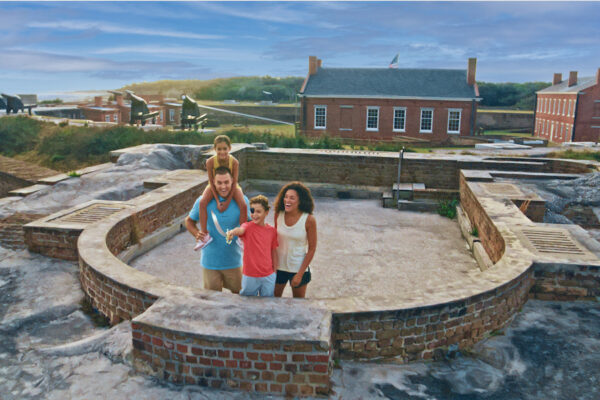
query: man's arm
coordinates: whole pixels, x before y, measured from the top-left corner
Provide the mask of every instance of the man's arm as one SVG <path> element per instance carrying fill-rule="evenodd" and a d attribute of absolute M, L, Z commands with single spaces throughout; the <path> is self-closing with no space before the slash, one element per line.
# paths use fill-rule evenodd
<path fill-rule="evenodd" d="M 186 228 L 190 234 L 195 237 L 196 240 L 203 240 L 206 233 L 201 232 L 197 227 L 197 221 L 195 221 L 188 216 L 185 220 L 185 224 Z"/>

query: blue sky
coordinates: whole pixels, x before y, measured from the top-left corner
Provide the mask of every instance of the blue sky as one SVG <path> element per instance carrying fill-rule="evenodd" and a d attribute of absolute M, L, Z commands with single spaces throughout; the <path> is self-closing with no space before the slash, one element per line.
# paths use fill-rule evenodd
<path fill-rule="evenodd" d="M 204 79 L 245 75 L 306 76 L 308 55 L 315 55 L 322 59 L 324 67 L 386 67 L 395 54 L 400 53 L 399 68 L 466 68 L 467 57 L 478 57 L 477 80 L 496 82 L 550 81 L 554 72 L 579 71 L 580 76 L 595 75 L 600 63 L 600 2 L 249 2 L 0 2 L 0 91 L 11 93 L 36 93 L 117 88 L 129 83 L 165 79 Z"/>

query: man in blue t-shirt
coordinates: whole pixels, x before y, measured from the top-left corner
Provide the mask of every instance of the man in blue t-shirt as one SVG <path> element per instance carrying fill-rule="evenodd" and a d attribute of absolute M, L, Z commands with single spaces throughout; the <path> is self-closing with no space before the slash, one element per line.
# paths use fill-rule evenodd
<path fill-rule="evenodd" d="M 214 199 L 207 205 L 207 224 L 208 232 L 213 240 L 201 250 L 201 265 L 203 269 L 204 289 L 221 291 L 224 286 L 233 293 L 237 293 L 241 290 L 242 268 L 242 250 L 237 243 L 237 240 L 228 245 L 223 234 L 239 225 L 240 211 L 236 202 L 232 201 L 224 212 L 218 212 L 216 201 Z M 226 199 L 232 189 L 233 179 L 230 170 L 226 167 L 220 167 L 215 170 L 214 182 L 216 190 L 222 201 Z M 203 240 L 205 235 L 198 229 L 197 224 L 199 217 L 199 208 L 200 198 L 198 198 L 185 221 L 187 230 L 198 240 Z M 214 223 L 213 214 L 217 220 L 218 226 Z M 249 210 L 248 199 L 244 196 L 246 203 Z"/>

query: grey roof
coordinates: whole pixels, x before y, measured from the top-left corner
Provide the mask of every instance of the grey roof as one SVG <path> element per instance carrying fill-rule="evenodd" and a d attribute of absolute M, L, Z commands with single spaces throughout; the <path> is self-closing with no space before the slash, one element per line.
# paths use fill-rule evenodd
<path fill-rule="evenodd" d="M 568 85 L 568 79 L 564 80 L 559 84 L 548 87 L 537 92 L 538 93 L 554 93 L 558 92 L 565 93 L 577 93 L 582 90 L 586 89 L 596 84 L 596 77 L 582 77 L 578 79 L 577 84 L 570 87 Z"/>
<path fill-rule="evenodd" d="M 466 81 L 467 70 L 435 69 L 406 69 L 384 68 L 319 68 L 316 74 L 309 76 L 303 95 L 308 96 L 370 97 L 449 98 L 460 98 L 471 99 L 476 98 L 474 85 L 468 85 Z"/>

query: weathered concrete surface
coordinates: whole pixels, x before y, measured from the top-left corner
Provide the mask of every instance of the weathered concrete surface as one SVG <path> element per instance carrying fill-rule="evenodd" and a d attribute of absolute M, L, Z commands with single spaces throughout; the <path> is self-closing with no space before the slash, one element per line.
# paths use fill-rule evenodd
<path fill-rule="evenodd" d="M 311 267 L 313 279 L 308 287 L 307 297 L 325 299 L 345 297 L 369 297 L 374 295 L 393 299 L 400 293 L 408 297 L 413 293 L 427 291 L 434 297 L 439 287 L 458 286 L 468 276 L 478 272 L 478 267 L 461 235 L 457 222 L 437 215 L 382 209 L 376 200 L 340 200 L 317 197 L 314 212 L 318 227 L 318 243 L 316 255 Z M 172 283 L 187 286 L 202 287 L 202 272 L 199 263 L 200 254 L 193 251 L 194 241 L 192 236 L 185 231 L 129 263 L 136 268 Z M 274 213 L 270 212 L 267 221 L 272 225 Z M 274 196 L 269 196 L 272 204 Z M 256 194 L 249 191 L 248 196 Z"/>
<path fill-rule="evenodd" d="M 125 322 L 109 330 L 95 327 L 78 309 L 77 301 L 81 293 L 78 288 L 77 268 L 74 263 L 50 259 L 37 255 L 0 249 L 0 391 L 3 400 L 54 399 L 199 399 L 280 399 L 279 397 L 209 389 L 193 386 L 180 387 L 168 384 L 158 384 L 154 379 L 135 373 L 130 363 L 131 345 L 130 323 Z M 600 307 L 597 303 L 555 303 L 529 301 L 503 335 L 492 337 L 476 347 L 472 355 L 462 355 L 439 362 L 408 364 L 340 363 L 340 368 L 334 370 L 332 399 L 468 399 L 472 400 L 553 399 L 597 399 L 600 376 Z M 35 284 L 43 280 L 50 281 L 45 288 L 36 289 Z M 5 310 L 12 314 L 5 320 Z"/>
<path fill-rule="evenodd" d="M 543 302 L 530 300 L 512 324 L 500 334 L 478 344 L 471 355 L 457 354 L 452 358 L 439 362 L 404 365 L 352 363 L 341 363 L 341 369 L 334 370 L 334 389 L 337 393 L 335 399 L 449 399 L 471 400 L 546 399 L 597 399 L 600 395 L 600 306 L 596 303 L 569 303 Z"/>
<path fill-rule="evenodd" d="M 270 298 L 231 296 L 216 296 L 209 292 L 204 295 L 186 296 L 173 296 L 159 300 L 146 312 L 134 319 L 134 321 L 164 328 L 175 333 L 181 332 L 185 334 L 192 333 L 196 336 L 209 340 L 237 341 L 282 341 L 291 340 L 296 342 L 300 341 L 315 344 L 321 344 L 328 349 L 331 336 L 331 312 L 293 301 Z"/>

